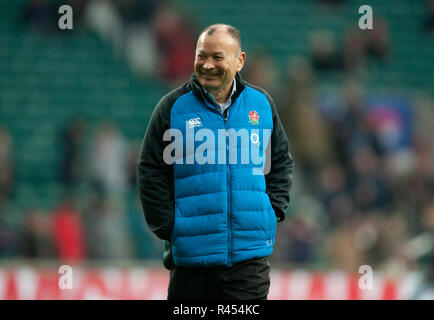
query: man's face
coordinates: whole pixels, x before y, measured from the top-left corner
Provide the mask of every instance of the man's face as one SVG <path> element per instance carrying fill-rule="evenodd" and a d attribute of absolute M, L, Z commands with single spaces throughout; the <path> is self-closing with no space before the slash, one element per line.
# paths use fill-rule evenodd
<path fill-rule="evenodd" d="M 217 91 L 226 89 L 231 84 L 236 73 L 242 70 L 245 58 L 245 53 L 240 51 L 238 44 L 230 35 L 223 31 L 217 30 L 210 36 L 206 32 L 201 35 L 198 40 L 196 49 L 194 65 L 194 71 L 198 80 L 203 87 L 210 91 Z"/>

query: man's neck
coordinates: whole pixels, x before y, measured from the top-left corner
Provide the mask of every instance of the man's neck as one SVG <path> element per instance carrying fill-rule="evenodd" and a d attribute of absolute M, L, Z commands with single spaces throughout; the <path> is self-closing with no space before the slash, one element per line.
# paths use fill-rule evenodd
<path fill-rule="evenodd" d="M 214 91 L 209 90 L 209 91 L 212 95 L 217 103 L 225 103 L 229 98 L 232 91 L 233 83 L 234 79 L 230 84 L 225 87 L 225 88 Z"/>

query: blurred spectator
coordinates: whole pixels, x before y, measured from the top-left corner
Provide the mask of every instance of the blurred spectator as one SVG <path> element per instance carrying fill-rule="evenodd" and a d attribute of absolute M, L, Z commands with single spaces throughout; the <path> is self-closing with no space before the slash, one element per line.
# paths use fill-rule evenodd
<path fill-rule="evenodd" d="M 121 18 L 126 25 L 130 24 L 143 23 L 148 24 L 153 17 L 157 6 L 158 0 L 115 0 L 114 3 L 119 13 Z"/>
<path fill-rule="evenodd" d="M 365 146 L 370 147 L 377 152 L 378 150 L 378 142 L 375 134 L 369 125 L 367 118 L 363 110 L 363 91 L 361 86 L 358 82 L 348 79 L 338 93 L 332 92 L 330 97 L 324 98 L 320 107 L 327 120 L 326 122 L 330 132 L 330 138 L 333 148 L 333 152 L 339 164 L 343 166 L 349 175 L 351 171 L 351 161 L 352 153 L 360 147 Z"/>
<path fill-rule="evenodd" d="M 29 0 L 25 5 L 23 12 L 23 19 L 25 23 L 37 31 L 44 31 L 46 32 L 53 31 L 58 28 L 58 23 L 57 12 L 54 7 L 52 2 L 47 0 Z"/>
<path fill-rule="evenodd" d="M 19 256 L 22 244 L 21 241 L 22 222 L 23 218 L 19 211 L 9 202 L 3 201 L 0 200 L 0 258 L 9 258 Z"/>
<path fill-rule="evenodd" d="M 287 95 L 284 99 L 286 100 L 279 113 L 287 134 L 290 138 L 291 152 L 298 161 L 299 167 L 303 169 L 308 175 L 322 166 L 331 156 L 330 151 L 329 134 L 328 129 L 322 119 L 320 114 L 315 106 L 314 99 L 315 98 L 313 73 L 309 61 L 304 58 L 298 57 L 294 57 L 290 60 L 287 72 Z"/>
<path fill-rule="evenodd" d="M 116 0 L 114 3 L 122 23 L 124 44 L 124 54 L 127 61 L 133 71 L 146 76 L 153 77 L 156 71 L 157 53 L 155 36 L 152 31 L 151 26 L 157 7 L 158 2 L 155 0 Z"/>
<path fill-rule="evenodd" d="M 128 146 L 126 140 L 113 123 L 107 121 L 101 123 L 98 127 L 95 135 L 91 143 L 89 151 L 89 155 L 91 178 L 92 184 L 97 191 L 105 195 L 111 195 L 118 199 L 124 195 L 127 189 L 128 181 L 128 165 L 127 150 Z"/>
<path fill-rule="evenodd" d="M 84 151 L 85 144 L 84 137 L 86 124 L 80 119 L 76 119 L 70 123 L 61 136 L 62 156 L 60 171 L 61 180 L 65 187 L 72 188 L 77 187 L 84 177 Z"/>
<path fill-rule="evenodd" d="M 428 137 L 424 136 L 418 136 L 415 140 L 413 151 L 415 158 L 414 170 L 411 173 L 408 180 L 408 188 L 407 193 L 409 202 L 413 203 L 420 210 L 425 203 L 425 202 L 434 198 L 434 163 L 432 157 L 432 149 Z"/>
<path fill-rule="evenodd" d="M 194 57 L 196 43 L 195 42 L 195 37 L 189 26 L 179 14 L 173 9 L 167 6 L 161 6 L 156 14 L 154 28 L 157 40 L 157 44 L 159 51 L 159 75 L 173 86 L 177 86 L 181 83 L 185 82 L 191 75 L 193 68 L 192 61 Z"/>
<path fill-rule="evenodd" d="M 22 17 L 25 23 L 26 24 L 36 31 L 49 32 L 62 31 L 58 26 L 58 21 L 61 15 L 59 13 L 59 8 L 63 5 L 70 5 L 73 11 L 73 30 L 82 30 L 82 25 L 83 17 L 87 4 L 87 0 L 71 0 L 67 2 L 60 0 L 29 0 L 25 5 L 23 10 Z"/>
<path fill-rule="evenodd" d="M 132 240 L 132 257 L 140 259 L 157 259 L 161 257 L 161 241 L 154 235 L 150 232 L 145 220 L 139 199 L 136 192 L 133 192 L 129 198 L 127 204 L 126 215 L 129 238 Z"/>
<path fill-rule="evenodd" d="M 54 241 L 57 258 L 61 260 L 79 262 L 86 258 L 87 252 L 86 254 L 87 248 L 83 222 L 80 213 L 74 208 L 74 204 L 70 199 L 66 199 L 59 207 L 55 209 L 52 215 L 52 221 Z"/>
<path fill-rule="evenodd" d="M 88 6 L 85 15 L 87 24 L 91 30 L 95 31 L 105 40 L 111 42 L 116 54 L 124 56 L 133 71 L 143 75 L 152 76 L 155 72 L 156 58 L 157 54 L 156 51 L 155 38 L 149 25 L 152 20 L 157 3 L 153 0 L 143 1 L 132 0 L 124 1 L 116 1 L 92 0 Z"/>
<path fill-rule="evenodd" d="M 86 20 L 91 29 L 96 31 L 105 39 L 112 43 L 116 52 L 124 56 L 133 71 L 146 76 L 152 76 L 156 73 L 163 79 L 173 86 L 177 86 L 192 74 L 191 60 L 194 56 L 195 44 L 194 34 L 184 19 L 176 10 L 165 4 L 160 4 L 155 0 L 138 1 L 140 0 L 114 1 L 94 0 L 89 3 L 86 13 Z"/>
<path fill-rule="evenodd" d="M 390 198 L 390 194 L 379 166 L 379 159 L 373 150 L 367 146 L 360 146 L 352 155 L 352 163 L 353 169 L 351 177 L 351 183 L 350 187 L 353 193 L 355 204 L 359 210 L 365 211 L 383 208 L 389 203 Z"/>
<path fill-rule="evenodd" d="M 135 25 L 131 25 L 125 34 L 125 56 L 130 66 L 131 70 L 139 74 L 151 77 L 154 76 L 157 70 L 157 57 L 159 53 L 157 52 L 155 36 L 149 28 L 149 27 L 143 24 L 137 24 Z"/>
<path fill-rule="evenodd" d="M 418 268 L 422 271 L 422 276 L 413 293 L 412 299 L 425 299 L 430 300 L 434 299 L 433 293 L 434 285 L 434 203 L 431 198 L 424 208 L 422 209 L 421 220 L 421 232 L 404 243 L 403 250 L 406 258 L 412 263 L 416 264 Z"/>
<path fill-rule="evenodd" d="M 427 0 L 427 6 L 428 16 L 424 24 L 424 29 L 429 33 L 432 35 L 434 35 L 434 0 Z"/>
<path fill-rule="evenodd" d="M 253 54 L 249 54 L 249 58 L 246 60 L 246 64 L 242 71 L 244 80 L 248 82 L 256 85 L 266 90 L 271 94 L 276 93 L 278 80 L 277 71 L 274 66 L 272 58 L 264 51 L 259 51 Z"/>
<path fill-rule="evenodd" d="M 127 233 L 127 220 L 124 214 L 124 209 L 118 201 L 117 203 L 112 199 L 108 198 L 104 198 L 93 192 L 90 205 L 86 210 L 86 233 L 89 245 L 89 258 L 94 259 L 99 259 L 112 260 L 130 258 L 132 257 L 130 243 L 128 242 L 129 236 Z"/>
<path fill-rule="evenodd" d="M 121 19 L 112 1 L 100 0 L 94 0 L 89 2 L 85 12 L 85 20 L 90 29 L 96 32 L 106 41 L 111 42 L 116 53 L 121 53 L 123 46 L 123 28 Z"/>
<path fill-rule="evenodd" d="M 429 234 L 433 232 L 434 232 L 434 201 L 432 197 L 428 200 L 427 198 L 427 203 L 424 207 L 422 211 L 421 228 L 420 232 Z"/>
<path fill-rule="evenodd" d="M 27 258 L 34 258 L 47 259 L 55 257 L 55 249 L 53 245 L 53 237 L 52 226 L 49 214 L 38 209 L 33 209 L 25 214 L 26 218 L 24 222 L 23 230 L 21 238 L 22 242 L 21 246 L 22 250 L 22 255 Z"/>
<path fill-rule="evenodd" d="M 325 234 L 329 226 L 328 218 L 325 213 L 324 207 L 316 196 L 311 196 L 307 191 L 296 195 L 297 200 L 293 203 L 291 212 L 288 216 L 288 222 L 278 225 L 278 231 L 276 235 L 276 243 L 279 243 L 275 250 L 270 258 L 274 261 L 287 261 L 292 265 L 301 267 L 314 265 L 316 263 L 323 260 L 321 249 Z"/>
<path fill-rule="evenodd" d="M 374 17 L 373 22 L 373 29 L 363 30 L 356 28 L 349 28 L 344 35 L 343 49 L 345 70 L 349 72 L 357 72 L 367 67 L 367 62 L 381 63 L 389 56 L 391 51 L 390 44 L 389 30 L 388 25 L 385 19 L 381 17 Z"/>
<path fill-rule="evenodd" d="M 365 59 L 366 55 L 365 48 L 365 44 L 366 42 L 365 37 L 361 30 L 357 28 L 349 28 L 344 35 L 343 46 L 344 59 L 343 59 L 345 70 L 348 72 L 355 72 L 360 71 L 365 64 Z"/>
<path fill-rule="evenodd" d="M 57 5 L 55 6 L 56 12 L 56 20 L 58 20 L 60 16 L 58 13 L 58 9 L 63 5 L 67 4 L 68 5 L 72 7 L 73 13 L 74 28 L 72 29 L 75 31 L 83 31 L 87 29 L 83 27 L 84 25 L 84 18 L 87 7 L 89 1 L 87 0 L 69 0 L 67 3 L 63 0 L 57 0 Z"/>
<path fill-rule="evenodd" d="M 339 50 L 336 42 L 335 35 L 331 32 L 327 30 L 319 30 L 314 32 L 310 36 L 310 48 L 312 56 L 312 64 L 314 69 L 319 72 L 326 71 L 337 71 L 342 70 L 343 66 L 343 59 Z"/>
<path fill-rule="evenodd" d="M 352 215 L 354 210 L 351 196 L 348 191 L 348 185 L 347 176 L 342 167 L 333 163 L 332 164 L 325 166 L 318 175 L 318 178 L 316 194 L 325 206 L 328 216 L 329 221 L 332 227 L 338 226 L 348 219 Z"/>
<path fill-rule="evenodd" d="M 315 221 L 307 218 L 301 215 L 298 217 L 296 216 L 290 220 L 289 224 L 288 237 L 287 241 L 289 242 L 288 253 L 287 259 L 292 263 L 297 264 L 302 264 L 306 265 L 314 263 L 316 259 L 316 247 L 318 244 L 320 236 L 318 225 Z"/>
<path fill-rule="evenodd" d="M 380 62 L 386 59 L 390 52 L 390 48 L 389 29 L 387 23 L 384 18 L 378 17 L 374 17 L 373 22 L 373 30 L 367 30 L 368 35 L 365 49 L 368 57 Z"/>
<path fill-rule="evenodd" d="M 9 133 L 4 129 L 0 127 L 0 202 L 8 200 L 11 196 L 13 192 L 14 184 L 14 160 L 12 139 Z"/>
<path fill-rule="evenodd" d="M 368 260 L 364 251 L 363 245 L 361 245 L 361 240 L 356 238 L 357 231 L 362 225 L 362 218 L 356 216 L 347 220 L 340 226 L 335 228 L 327 235 L 326 246 L 326 253 L 329 258 L 333 268 L 353 273 L 357 271 L 360 266 L 366 264 Z"/>
<path fill-rule="evenodd" d="M 359 213 L 364 215 L 360 216 L 355 215 L 355 219 L 360 221 L 357 229 L 354 235 L 354 240 L 356 245 L 362 252 L 364 256 L 364 263 L 373 267 L 374 268 L 380 268 L 387 257 L 387 256 L 395 254 L 397 247 L 396 243 L 383 241 L 383 227 L 388 227 L 389 220 L 384 215 L 382 211 L 364 211 Z M 391 230 L 394 226 L 395 235 L 395 239 L 399 239 L 400 237 L 405 236 L 405 230 L 403 220 L 398 215 L 398 219 L 394 220 L 391 219 L 390 224 Z"/>
<path fill-rule="evenodd" d="M 103 200 L 101 195 L 94 191 L 90 193 L 88 206 L 84 210 L 84 228 L 87 242 L 88 246 L 88 259 L 100 259 L 104 256 L 102 252 L 104 249 L 105 243 L 101 242 L 98 232 L 98 226 L 101 221 L 101 217 L 103 212 Z"/>

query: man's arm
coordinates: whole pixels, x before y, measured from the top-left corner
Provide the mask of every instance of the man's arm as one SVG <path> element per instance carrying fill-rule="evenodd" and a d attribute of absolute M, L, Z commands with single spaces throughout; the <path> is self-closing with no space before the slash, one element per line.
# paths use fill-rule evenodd
<path fill-rule="evenodd" d="M 140 155 L 138 161 L 137 176 L 137 180 L 140 198 L 145 217 L 150 230 L 163 240 L 170 240 L 170 236 L 173 225 L 174 219 L 173 174 L 172 166 L 165 163 L 163 157 L 163 152 L 165 147 L 168 142 L 163 141 L 163 135 L 170 125 L 170 109 L 172 104 L 170 100 L 164 97 L 157 105 L 151 116 L 140 151 Z"/>
<path fill-rule="evenodd" d="M 279 117 L 273 99 L 265 92 L 272 109 L 273 119 L 273 132 L 272 132 L 270 145 L 271 149 L 271 165 L 270 172 L 265 176 L 266 182 L 266 191 L 269 197 L 277 218 L 279 222 L 285 220 L 285 213 L 289 203 L 290 199 L 289 193 L 292 185 L 292 178 L 294 165 L 294 161 L 290 153 L 288 140 L 286 134 Z"/>

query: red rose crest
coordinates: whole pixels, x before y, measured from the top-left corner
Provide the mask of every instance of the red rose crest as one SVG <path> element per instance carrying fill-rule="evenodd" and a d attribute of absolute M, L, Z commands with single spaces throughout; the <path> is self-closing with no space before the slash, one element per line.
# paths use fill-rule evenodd
<path fill-rule="evenodd" d="M 249 112 L 249 122 L 253 125 L 255 125 L 259 123 L 259 116 L 257 112 L 253 110 Z"/>

